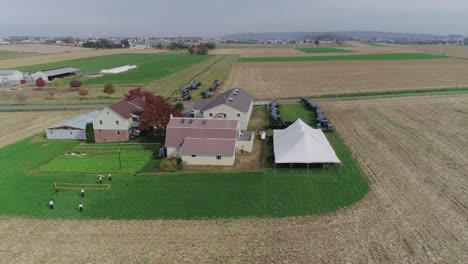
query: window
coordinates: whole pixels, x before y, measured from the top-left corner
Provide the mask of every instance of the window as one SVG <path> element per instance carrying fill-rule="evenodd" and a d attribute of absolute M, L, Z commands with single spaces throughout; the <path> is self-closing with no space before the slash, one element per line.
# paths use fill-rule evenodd
<path fill-rule="evenodd" d="M 132 120 L 134 122 L 138 122 L 139 121 L 138 117 L 133 117 Z"/>
<path fill-rule="evenodd" d="M 109 111 L 107 111 L 107 114 L 109 114 Z"/>
<path fill-rule="evenodd" d="M 53 131 L 50 131 L 50 134 L 53 134 Z"/>
<path fill-rule="evenodd" d="M 240 117 L 241 116 L 239 112 L 237 115 L 237 117 Z"/>
<path fill-rule="evenodd" d="M 101 120 L 99 122 L 101 126 L 103 123 L 103 121 Z"/>
<path fill-rule="evenodd" d="M 217 161 L 218 160 L 221 160 L 221 156 L 216 156 Z"/>
<path fill-rule="evenodd" d="M 101 135 L 101 130 L 98 130 L 98 135 Z"/>
<path fill-rule="evenodd" d="M 212 117 L 213 115 L 213 113 L 209 113 L 209 116 Z"/>
<path fill-rule="evenodd" d="M 191 155 L 191 157 L 196 157 L 196 155 Z"/>
<path fill-rule="evenodd" d="M 119 121 L 116 121 L 116 125 L 119 125 Z"/>
<path fill-rule="evenodd" d="M 120 135 L 120 131 L 116 131 L 116 134 L 119 136 Z"/>
<path fill-rule="evenodd" d="M 72 135 L 73 134 L 70 130 L 70 135 Z"/>
<path fill-rule="evenodd" d="M 228 115 L 224 114 L 224 118 L 228 117 L 226 116 Z"/>

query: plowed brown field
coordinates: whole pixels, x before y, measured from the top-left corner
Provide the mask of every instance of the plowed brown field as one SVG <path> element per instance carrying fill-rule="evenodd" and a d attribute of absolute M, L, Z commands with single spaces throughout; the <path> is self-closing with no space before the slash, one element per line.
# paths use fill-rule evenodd
<path fill-rule="evenodd" d="M 223 89 L 228 89 L 239 86 L 253 93 L 255 98 L 260 99 L 307 96 L 361 92 L 403 90 L 423 88 L 434 88 L 464 86 L 468 86 L 468 61 L 460 59 L 439 59 L 433 60 L 383 61 L 329 61 L 305 62 L 257 63 L 237 63 L 232 69 L 229 76 L 223 85 Z"/>
<path fill-rule="evenodd" d="M 355 153 L 370 181 L 371 191 L 365 199 L 352 207 L 336 213 L 320 216 L 277 219 L 258 219 L 182 221 L 117 221 L 41 220 L 7 219 L 0 221 L 0 262 L 9 263 L 67 263 L 178 263 L 182 262 L 199 263 L 465 263 L 468 256 L 468 208 L 468 106 L 468 95 L 453 96 L 396 98 L 379 100 L 331 102 L 322 103 L 326 112 Z"/>

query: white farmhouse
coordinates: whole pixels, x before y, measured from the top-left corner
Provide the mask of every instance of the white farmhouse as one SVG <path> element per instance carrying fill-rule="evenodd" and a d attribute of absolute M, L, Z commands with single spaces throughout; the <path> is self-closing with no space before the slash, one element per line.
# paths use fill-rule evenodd
<path fill-rule="evenodd" d="M 253 108 L 253 97 L 251 94 L 240 88 L 234 88 L 220 94 L 213 99 L 207 99 L 199 101 L 195 104 L 192 112 L 194 117 L 198 117 L 207 119 L 211 118 L 222 119 L 239 120 L 241 129 L 246 130 L 248 126 Z"/>
<path fill-rule="evenodd" d="M 138 129 L 140 121 L 140 117 L 143 112 L 144 101 L 141 99 L 135 99 L 130 101 L 124 100 L 121 101 L 103 109 L 99 113 L 93 120 L 93 126 L 95 139 L 95 143 L 108 142 L 127 141 L 140 133 Z"/>

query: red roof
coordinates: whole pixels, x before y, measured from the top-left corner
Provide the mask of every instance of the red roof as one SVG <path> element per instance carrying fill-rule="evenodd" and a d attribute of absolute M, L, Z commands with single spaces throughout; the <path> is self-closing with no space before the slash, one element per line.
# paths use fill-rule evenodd
<path fill-rule="evenodd" d="M 181 147 L 186 138 L 211 139 L 232 139 L 236 140 L 238 136 L 239 120 L 213 119 L 182 118 L 171 118 L 166 130 L 166 147 Z"/>
<path fill-rule="evenodd" d="M 236 139 L 210 139 L 190 138 L 186 138 L 182 146 L 181 151 L 181 155 L 190 155 L 213 156 L 233 156 L 235 151 L 236 143 Z"/>
<path fill-rule="evenodd" d="M 132 115 L 141 116 L 141 115 L 143 111 L 144 101 L 141 99 L 134 99 L 130 101 L 124 100 L 123 100 L 108 107 L 113 111 L 122 117 L 126 119 L 130 118 Z"/>

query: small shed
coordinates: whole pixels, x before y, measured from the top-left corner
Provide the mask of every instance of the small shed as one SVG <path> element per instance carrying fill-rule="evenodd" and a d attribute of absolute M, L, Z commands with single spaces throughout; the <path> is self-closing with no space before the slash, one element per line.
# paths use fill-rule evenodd
<path fill-rule="evenodd" d="M 98 115 L 99 111 L 95 111 L 77 116 L 72 119 L 63 122 L 48 128 L 47 127 L 46 134 L 48 139 L 71 139 L 86 140 L 86 131 L 85 131 L 87 123 L 92 123 L 93 119 Z"/>

